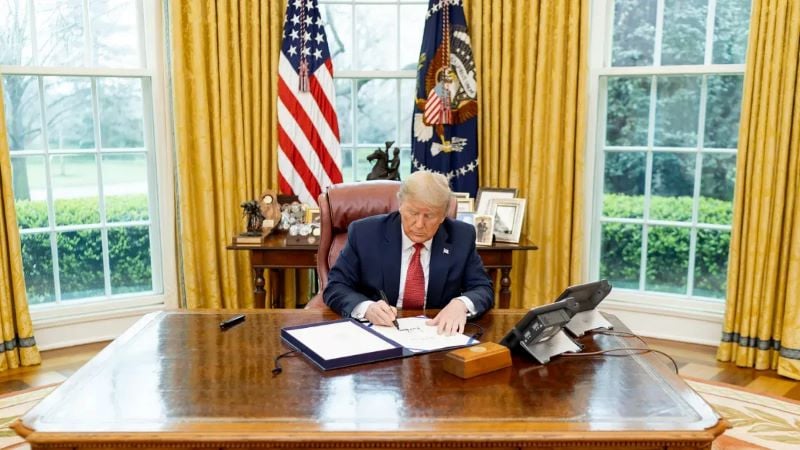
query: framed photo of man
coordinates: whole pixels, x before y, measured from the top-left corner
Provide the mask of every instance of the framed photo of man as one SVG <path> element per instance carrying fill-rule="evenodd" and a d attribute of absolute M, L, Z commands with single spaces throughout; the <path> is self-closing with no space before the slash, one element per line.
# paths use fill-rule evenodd
<path fill-rule="evenodd" d="M 475 209 L 476 213 L 486 215 L 490 214 L 490 204 L 492 199 L 511 199 L 517 196 L 517 188 L 496 188 L 482 187 L 479 188 L 476 196 Z"/>
<path fill-rule="evenodd" d="M 494 219 L 494 234 L 497 241 L 502 242 L 519 243 L 526 204 L 525 199 L 517 198 L 512 199 L 493 199 L 490 204 L 490 214 Z"/>
<path fill-rule="evenodd" d="M 476 245 L 483 246 L 491 246 L 493 242 L 493 236 L 494 220 L 493 216 L 476 214 L 473 219 L 476 230 Z"/>

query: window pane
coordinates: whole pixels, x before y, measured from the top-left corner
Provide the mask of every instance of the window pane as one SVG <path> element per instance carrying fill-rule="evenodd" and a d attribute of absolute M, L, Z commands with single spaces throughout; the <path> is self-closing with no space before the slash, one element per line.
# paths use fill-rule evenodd
<path fill-rule="evenodd" d="M 712 60 L 714 64 L 743 64 L 745 60 L 749 29 L 750 8 L 751 0 L 716 0 L 715 23 L 713 41 L 713 53 Z"/>
<path fill-rule="evenodd" d="M 659 146 L 684 147 L 694 147 L 697 143 L 697 133 L 701 82 L 698 76 L 670 76 L 657 78 L 657 95 L 654 145 Z"/>
<path fill-rule="evenodd" d="M 399 133 L 399 144 L 404 145 L 410 145 L 410 142 L 412 130 L 412 117 L 415 104 L 416 88 L 416 79 L 405 79 L 400 80 L 401 122 Z"/>
<path fill-rule="evenodd" d="M 363 70 L 391 70 L 397 67 L 397 36 L 398 28 L 396 7 L 392 5 L 355 5 L 356 17 L 356 39 L 357 65 L 354 69 Z"/>
<path fill-rule="evenodd" d="M 326 4 L 320 5 L 320 12 L 324 22 L 325 30 L 334 69 L 334 74 L 339 70 L 348 70 L 353 69 L 353 64 L 352 60 L 353 56 L 352 6 L 348 5 L 336 5 Z"/>
<path fill-rule="evenodd" d="M 653 226 L 648 231 L 647 265 L 645 290 L 681 294 L 687 294 L 687 281 L 690 235 L 689 228 Z"/>
<path fill-rule="evenodd" d="M 665 0 L 664 5 L 664 27 L 663 32 L 661 65 L 676 65 L 703 64 L 706 30 L 706 22 L 708 11 L 707 1 L 697 0 Z"/>
<path fill-rule="evenodd" d="M 645 179 L 645 152 L 606 152 L 605 161 L 603 207 L 603 216 L 619 218 L 634 218 L 643 216 L 643 199 Z"/>
<path fill-rule="evenodd" d="M 123 154 L 103 155 L 102 160 L 103 181 L 105 200 L 106 217 L 108 222 L 117 222 L 141 220 L 148 220 L 149 214 L 147 196 L 148 191 L 147 162 L 145 154 Z"/>
<path fill-rule="evenodd" d="M 84 65 L 84 30 L 82 0 L 37 0 L 34 4 L 35 8 L 38 64 L 42 65 L 75 67 Z"/>
<path fill-rule="evenodd" d="M 3 79 L 3 94 L 9 148 L 12 152 L 16 150 L 43 150 L 41 110 L 40 103 L 38 77 L 32 76 L 6 75 Z"/>
<path fill-rule="evenodd" d="M 53 275 L 52 254 L 49 234 L 45 233 L 21 234 L 21 248 L 28 301 L 31 305 L 55 301 L 55 287 Z"/>
<path fill-rule="evenodd" d="M 14 188 L 15 204 L 18 225 L 20 229 L 48 227 L 47 195 L 46 186 L 46 176 L 44 162 L 44 157 L 37 156 L 35 157 L 12 157 L 12 175 Z"/>
<path fill-rule="evenodd" d="M 417 5 L 406 5 L 400 6 L 400 13 L 399 17 L 400 23 L 400 60 L 399 69 L 404 70 L 416 70 L 420 54 L 425 18 L 427 7 L 424 3 Z"/>
<path fill-rule="evenodd" d="M 653 64 L 653 56 L 656 16 L 656 2 L 649 0 L 616 0 L 614 7 L 613 43 L 612 52 L 612 66 L 647 66 Z"/>
<path fill-rule="evenodd" d="M 603 223 L 601 231 L 600 277 L 608 279 L 614 287 L 627 289 L 638 289 L 641 259 L 642 231 L 640 225 L 613 223 Z"/>
<path fill-rule="evenodd" d="M 708 90 L 706 112 L 704 147 L 709 148 L 737 148 L 741 105 L 741 99 L 743 88 L 742 84 L 743 76 L 739 75 L 720 75 L 718 76 L 708 76 L 707 81 Z"/>
<path fill-rule="evenodd" d="M 96 159 L 94 154 L 83 154 L 81 155 L 55 155 L 50 157 L 50 165 L 54 202 L 56 225 L 92 224 L 100 223 Z"/>
<path fill-rule="evenodd" d="M 400 154 L 401 161 L 399 171 L 399 173 L 401 180 L 405 179 L 411 172 L 411 151 L 410 147 L 402 147 Z"/>
<path fill-rule="evenodd" d="M 356 152 L 356 174 L 355 181 L 364 181 L 374 165 L 365 159 L 375 150 L 368 148 L 359 148 Z"/>
<path fill-rule="evenodd" d="M 606 145 L 623 146 L 647 146 L 648 121 L 651 77 L 616 77 L 608 79 L 608 89 L 606 133 Z"/>
<path fill-rule="evenodd" d="M 140 67 L 140 63 L 136 0 L 89 0 L 89 15 L 91 20 L 94 56 L 94 63 L 99 66 L 106 67 Z"/>
<path fill-rule="evenodd" d="M 29 22 L 30 12 L 28 9 L 28 2 L 24 0 L 17 0 L 15 1 L 0 1 L 0 65 L 29 65 L 32 61 L 32 53 Z"/>
<path fill-rule="evenodd" d="M 696 154 L 657 152 L 653 156 L 653 165 L 651 183 L 651 197 L 650 218 L 658 220 L 683 221 L 691 221 Z"/>
<path fill-rule="evenodd" d="M 335 79 L 336 99 L 336 108 L 340 134 L 340 142 L 343 144 L 352 144 L 352 91 L 353 80 L 349 79 Z"/>
<path fill-rule="evenodd" d="M 142 83 L 140 79 L 122 78 L 101 78 L 97 80 L 101 140 L 102 148 L 144 148 L 143 123 L 143 104 Z"/>
<path fill-rule="evenodd" d="M 47 121 L 48 143 L 50 149 L 78 149 L 91 148 L 95 147 L 92 106 L 91 79 L 84 77 L 44 77 L 45 104 Z"/>
<path fill-rule="evenodd" d="M 397 139 L 397 79 L 372 79 L 370 80 L 358 80 L 357 116 L 357 126 L 358 144 L 380 144 L 382 149 L 384 141 Z"/>
<path fill-rule="evenodd" d="M 736 170 L 736 154 L 711 154 L 705 153 L 703 157 L 700 191 L 698 222 L 728 225 L 732 223 L 732 216 L 734 185 Z"/>
<path fill-rule="evenodd" d="M 351 148 L 341 147 L 342 163 L 342 168 L 343 182 L 349 182 L 358 181 L 354 178 L 353 157 L 353 149 Z"/>
<path fill-rule="evenodd" d="M 102 256 L 101 234 L 99 230 L 81 230 L 68 232 L 58 233 L 57 237 L 59 269 L 62 300 L 68 300 L 99 296 L 104 294 L 104 286 Z"/>
<path fill-rule="evenodd" d="M 153 290 L 150 253 L 149 227 L 144 226 L 138 227 L 112 228 L 108 230 L 109 260 L 111 279 L 111 288 L 112 294 L 149 291 Z"/>
<path fill-rule="evenodd" d="M 726 290 L 728 255 L 730 244 L 730 231 L 698 229 L 697 234 L 697 243 L 695 265 L 695 280 L 694 295 L 723 299 L 726 297 Z"/>

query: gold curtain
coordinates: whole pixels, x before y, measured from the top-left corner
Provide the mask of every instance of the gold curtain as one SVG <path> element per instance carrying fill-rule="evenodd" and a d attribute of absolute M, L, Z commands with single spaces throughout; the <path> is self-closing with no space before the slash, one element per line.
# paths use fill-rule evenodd
<path fill-rule="evenodd" d="M 722 340 L 717 356 L 721 361 L 734 361 L 737 365 L 759 369 L 777 368 L 779 374 L 800 380 L 800 194 L 800 85 L 798 47 L 800 40 L 800 0 L 763 0 L 753 2 L 739 138 L 735 200 L 728 278 L 727 301 Z"/>
<path fill-rule="evenodd" d="M 581 267 L 583 256 L 583 160 L 587 88 L 586 84 L 588 37 L 589 2 L 578 0 L 542 0 L 520 1 L 472 0 L 464 3 L 478 71 L 480 185 L 497 187 L 517 187 L 519 196 L 527 199 L 523 236 L 540 248 L 534 252 L 517 252 L 514 257 L 512 276 L 512 307 L 528 307 L 552 301 L 566 286 L 581 281 Z"/>
<path fill-rule="evenodd" d="M 240 308 L 253 306 L 251 274 L 247 252 L 225 250 L 233 236 L 244 229 L 240 203 L 258 197 L 267 186 L 277 188 L 276 118 L 277 68 L 286 1 L 256 1 L 234 0 L 229 1 L 199 0 L 169 3 L 169 9 L 176 145 L 177 176 L 179 269 L 185 305 L 190 308 Z M 295 286 L 295 274 L 289 272 L 284 282 L 288 289 Z M 288 306 L 293 306 L 294 297 L 286 298 Z"/>
<path fill-rule="evenodd" d="M 41 359 L 33 334 L 33 328 L 28 308 L 22 258 L 20 236 L 18 231 L 12 184 L 11 160 L 9 150 L 3 101 L 2 82 L 0 82 L 0 205 L 2 209 L 2 216 L 0 220 L 0 328 L 2 334 L 0 370 L 32 365 L 41 363 Z"/>

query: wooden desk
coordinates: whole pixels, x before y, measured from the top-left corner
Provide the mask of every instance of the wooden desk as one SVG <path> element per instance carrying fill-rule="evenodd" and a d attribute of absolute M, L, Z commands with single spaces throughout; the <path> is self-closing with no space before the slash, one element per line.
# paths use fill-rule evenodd
<path fill-rule="evenodd" d="M 264 243 L 258 247 L 235 245 L 227 246 L 228 250 L 245 250 L 250 252 L 250 258 L 256 307 L 264 307 L 266 303 L 266 298 L 264 270 L 269 268 L 270 284 L 270 304 L 272 308 L 283 308 L 284 304 L 281 293 L 283 292 L 283 269 L 316 269 L 316 260 L 317 246 L 286 246 L 285 241 L 286 233 L 275 233 L 268 236 Z M 490 247 L 478 247 L 478 253 L 490 275 L 494 280 L 496 272 L 500 271 L 500 285 L 498 303 L 498 308 L 508 308 L 510 304 L 511 290 L 510 272 L 512 267 L 512 251 L 532 251 L 539 248 L 531 243 L 524 242 L 519 244 L 496 243 Z"/>
<path fill-rule="evenodd" d="M 522 356 L 515 356 L 511 367 L 465 381 L 443 371 L 444 351 L 321 373 L 302 356 L 282 358 L 283 374 L 272 376 L 273 358 L 287 349 L 279 340 L 280 327 L 337 318 L 332 312 L 316 310 L 251 310 L 242 324 L 222 333 L 217 324 L 234 312 L 163 312 L 150 314 L 139 321 L 12 426 L 36 449 L 54 448 L 277 448 L 354 448 L 465 447 L 589 449 L 605 448 L 690 449 L 708 448 L 725 426 L 710 407 L 655 353 L 628 357 L 556 358 L 543 367 Z M 483 341 L 498 341 L 525 312 L 521 310 L 493 310 L 479 321 L 485 330 Z M 580 340 L 588 351 L 627 346 L 642 346 L 633 338 L 589 334 Z"/>

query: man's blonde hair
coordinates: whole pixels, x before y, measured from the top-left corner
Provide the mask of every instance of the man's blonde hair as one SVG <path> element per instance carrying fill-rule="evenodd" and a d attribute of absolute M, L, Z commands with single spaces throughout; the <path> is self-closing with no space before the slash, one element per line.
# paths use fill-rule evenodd
<path fill-rule="evenodd" d="M 397 195 L 401 204 L 406 200 L 422 203 L 432 208 L 436 208 L 441 209 L 442 213 L 446 215 L 451 202 L 452 195 L 447 178 L 443 175 L 438 173 L 427 171 L 417 171 L 408 176 L 404 181 Z"/>

